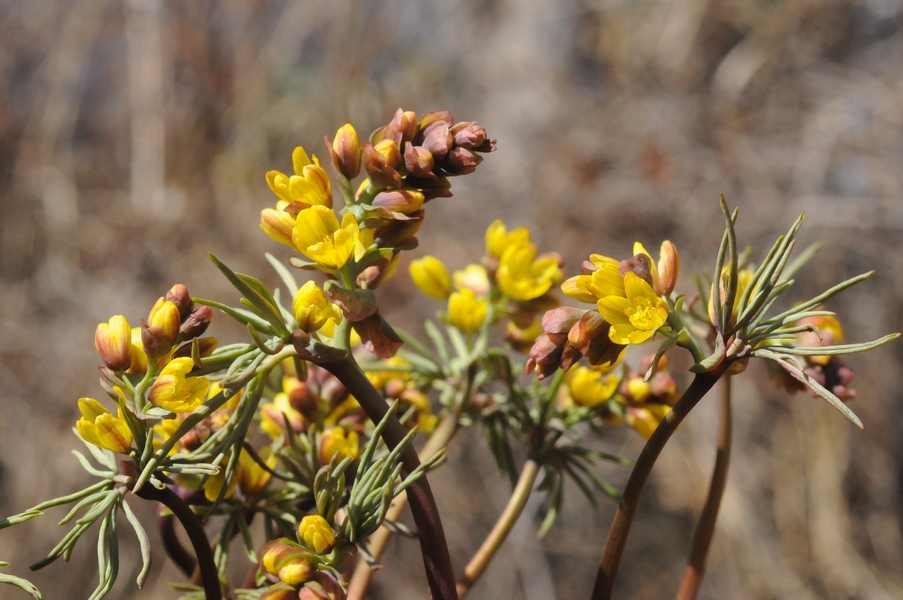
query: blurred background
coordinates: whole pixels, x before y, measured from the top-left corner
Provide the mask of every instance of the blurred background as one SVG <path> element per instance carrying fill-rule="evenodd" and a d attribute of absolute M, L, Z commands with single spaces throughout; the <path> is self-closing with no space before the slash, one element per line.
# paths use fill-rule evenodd
<path fill-rule="evenodd" d="M 463 0 L 312 1 L 0 0 L 0 510 L 5 516 L 76 489 L 88 479 L 69 452 L 79 396 L 98 396 L 93 328 L 116 313 L 136 323 L 173 283 L 183 282 L 193 294 L 235 303 L 238 296 L 205 257 L 211 250 L 233 268 L 278 284 L 262 254 L 288 255 L 258 229 L 259 210 L 275 201 L 264 180 L 266 170 L 291 171 L 290 152 L 297 144 L 323 156 L 322 138 L 349 120 L 363 135 L 388 121 L 398 106 L 419 112 L 449 109 L 458 120 L 479 120 L 499 144 L 474 175 L 454 180 L 454 198 L 431 202 L 415 255 L 436 254 L 454 269 L 482 257 L 484 228 L 495 219 L 530 228 L 540 249 L 561 252 L 572 275 L 589 252 L 626 257 L 635 239 L 654 249 L 665 237 L 677 243 L 684 265 L 678 289 L 693 294 L 692 272 L 711 268 L 722 231 L 718 194 L 740 208 L 739 241 L 763 251 L 804 210 L 801 244 L 824 240 L 825 247 L 798 279 L 797 300 L 863 271 L 878 269 L 876 276 L 832 303 L 853 342 L 903 330 L 903 3 L 898 0 Z M 903 459 L 900 342 L 850 360 L 859 396 L 851 405 L 867 425 L 862 433 L 821 401 L 775 390 L 758 364 L 737 383 L 733 466 L 703 589 L 703 598 L 903 598 Z M 700 404 L 666 449 L 647 489 L 615 590 L 619 598 L 667 598 L 676 591 L 713 462 L 717 412 L 714 396 Z M 541 542 L 533 536 L 545 505 L 538 496 L 471 597 L 533 599 L 588 597 L 615 504 L 603 499 L 596 511 L 572 488 L 558 526 Z M 454 440 L 448 466 L 432 475 L 456 567 L 460 571 L 500 511 L 508 492 L 477 433 Z M 32 578 L 50 599 L 87 597 L 97 581 L 92 535 L 82 541 L 71 559 L 31 575 L 26 569 L 62 536 L 58 511 L 0 534 L 0 559 L 14 563 L 4 571 Z M 416 542 L 395 539 L 372 588 L 372 598 L 425 598 L 426 591 Z M 382 291 L 381 306 L 389 321 L 415 333 L 440 306 L 418 297 L 404 269 Z M 127 532 L 116 598 L 175 598 L 165 582 L 182 580 L 160 551 L 145 591 L 136 592 L 137 545 Z M 619 429 L 597 445 L 633 459 L 643 445 L 638 435 Z M 243 331 L 218 314 L 211 330 L 223 343 L 244 340 Z M 622 487 L 627 470 L 605 465 L 601 473 Z M 0 598 L 23 596 L 11 588 L 0 588 Z"/>

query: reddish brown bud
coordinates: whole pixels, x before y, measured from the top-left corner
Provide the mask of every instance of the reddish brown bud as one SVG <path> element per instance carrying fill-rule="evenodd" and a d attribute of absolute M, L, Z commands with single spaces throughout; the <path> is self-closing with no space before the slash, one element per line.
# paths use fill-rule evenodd
<path fill-rule="evenodd" d="M 107 322 L 98 325 L 95 332 L 95 347 L 104 363 L 110 370 L 117 371 L 128 369 L 132 362 L 131 351 L 131 329 L 126 319 L 121 315 L 116 315 Z"/>
<path fill-rule="evenodd" d="M 174 340 L 165 332 L 163 328 L 158 326 L 148 325 L 146 321 L 142 320 L 141 331 L 141 338 L 144 350 L 150 362 L 154 361 L 165 355 L 171 350 Z"/>
<path fill-rule="evenodd" d="M 164 295 L 164 300 L 172 302 L 178 309 L 180 318 L 184 320 L 193 309 L 193 301 L 186 287 L 182 284 L 176 284 Z"/>
<path fill-rule="evenodd" d="M 405 168 L 410 175 L 421 177 L 428 177 L 433 176 L 433 171 L 435 164 L 433 154 L 425 148 L 408 143 L 405 146 L 404 156 Z"/>
<path fill-rule="evenodd" d="M 481 126 L 472 121 L 470 122 L 462 122 L 455 125 L 450 129 L 456 145 L 468 149 L 474 149 L 483 145 L 488 139 L 486 130 Z"/>
<path fill-rule="evenodd" d="M 401 177 L 398 171 L 389 165 L 385 156 L 374 148 L 372 144 L 368 143 L 362 147 L 362 159 L 363 165 L 370 179 L 375 186 L 383 188 L 388 187 L 401 187 Z"/>
<path fill-rule="evenodd" d="M 438 111 L 436 112 L 432 112 L 426 113 L 420 117 L 418 124 L 420 131 L 423 132 L 434 123 L 442 121 L 450 125 L 448 126 L 454 125 L 454 120 L 451 113 L 448 111 Z"/>
<path fill-rule="evenodd" d="M 583 309 L 568 307 L 559 307 L 546 312 L 542 318 L 541 327 L 547 333 L 568 333 L 587 311 Z"/>
<path fill-rule="evenodd" d="M 471 150 L 461 147 L 455 147 L 449 151 L 442 166 L 449 174 L 456 175 L 461 175 L 470 173 L 475 171 L 476 167 L 483 161 L 483 157 Z"/>
<path fill-rule="evenodd" d="M 396 248 L 407 244 L 416 234 L 420 228 L 423 222 L 424 211 L 420 210 L 410 214 L 408 220 L 392 220 L 390 219 L 382 220 L 376 228 L 374 236 L 374 240 L 377 245 L 382 248 Z"/>
<path fill-rule="evenodd" d="M 308 383 L 302 382 L 301 384 L 291 389 L 288 395 L 290 405 L 296 410 L 303 415 L 306 420 L 310 422 L 317 422 L 319 414 L 319 410 L 321 401 Z"/>
<path fill-rule="evenodd" d="M 649 257 L 645 254 L 641 253 L 629 258 L 621 261 L 619 272 L 623 278 L 628 272 L 632 272 L 637 276 L 647 282 L 654 290 L 657 286 L 652 275 L 652 270 Z M 659 290 L 655 290 L 658 294 Z"/>
<path fill-rule="evenodd" d="M 202 305 L 193 312 L 189 314 L 181 325 L 178 339 L 180 342 L 192 339 L 200 336 L 205 332 L 209 325 L 212 318 L 212 309 L 208 306 Z"/>
<path fill-rule="evenodd" d="M 434 155 L 435 160 L 439 161 L 445 158 L 451 149 L 454 143 L 454 139 L 449 130 L 449 123 L 442 121 L 437 121 L 424 130 L 423 135 L 423 140 L 420 145 L 430 151 Z"/>
<path fill-rule="evenodd" d="M 598 365 L 615 364 L 625 346 L 616 344 L 610 340 L 609 335 L 610 324 L 605 321 L 597 311 L 587 311 L 569 332 L 568 339 L 588 361 L 592 365 Z"/>
<path fill-rule="evenodd" d="M 525 374 L 530 374 L 535 370 L 539 379 L 543 379 L 551 375 L 559 368 L 563 349 L 568 340 L 566 334 L 543 334 L 537 338 L 529 352 L 529 358 L 526 364 L 525 370 Z"/>
<path fill-rule="evenodd" d="M 412 142 L 417 134 L 418 124 L 416 114 L 412 111 L 404 111 L 400 108 L 398 108 L 391 122 L 384 128 L 383 133 L 384 138 L 393 140 L 400 148 L 406 142 Z"/>
<path fill-rule="evenodd" d="M 661 290 L 659 292 L 666 296 L 670 295 L 674 289 L 679 273 L 680 262 L 678 252 L 675 245 L 671 242 L 666 240 L 661 246 L 661 254 L 659 268 L 659 275 Z"/>

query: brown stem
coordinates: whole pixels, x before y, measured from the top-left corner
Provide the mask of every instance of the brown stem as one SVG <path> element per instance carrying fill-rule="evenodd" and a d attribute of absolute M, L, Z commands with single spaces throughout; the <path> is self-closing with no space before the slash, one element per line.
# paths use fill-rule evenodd
<path fill-rule="evenodd" d="M 169 557 L 186 576 L 190 578 L 196 566 L 196 560 L 182 545 L 175 530 L 175 517 L 171 514 L 159 515 L 159 527 L 164 549 Z"/>
<path fill-rule="evenodd" d="M 477 552 L 467 565 L 464 572 L 457 585 L 458 598 L 463 598 L 469 591 L 474 582 L 480 577 L 517 522 L 530 496 L 539 471 L 539 464 L 531 459 L 526 461 L 508 503 L 491 531 Z"/>
<path fill-rule="evenodd" d="M 143 499 L 159 502 L 169 508 L 185 529 L 192 544 L 201 574 L 206 600 L 222 600 L 222 593 L 217 569 L 214 560 L 214 555 L 200 519 L 194 514 L 187 503 L 177 494 L 168 487 L 158 489 L 152 485 L 143 485 L 136 494 Z"/>
<path fill-rule="evenodd" d="M 407 490 L 407 496 L 418 533 L 427 578 L 432 596 L 436 600 L 457 600 L 454 575 L 440 516 L 426 476 L 421 476 Z M 357 400 L 372 421 L 377 424 L 385 415 L 389 407 L 384 398 L 373 386 L 350 355 L 341 360 L 320 365 L 335 376 Z M 383 438 L 388 448 L 395 448 L 407 434 L 397 417 L 393 416 L 384 431 Z M 416 451 L 410 444 L 401 454 L 403 473 L 412 473 L 420 464 Z"/>
<path fill-rule="evenodd" d="M 630 529 L 644 486 L 659 455 L 676 428 L 701 399 L 715 384 L 723 374 L 726 367 L 723 363 L 711 371 L 697 374 L 689 387 L 656 429 L 641 452 L 630 475 L 611 526 L 605 548 L 600 563 L 591 600 L 611 600 L 614 582 Z"/>
<path fill-rule="evenodd" d="M 717 453 L 707 498 L 694 535 L 691 552 L 681 585 L 675 600 L 695 600 L 705 572 L 706 561 L 713 537 L 717 518 L 726 483 L 731 451 L 732 434 L 731 381 L 729 377 L 723 379 Z"/>
<path fill-rule="evenodd" d="M 456 412 L 449 412 L 443 419 L 429 438 L 419 454 L 421 460 L 429 458 L 442 449 L 446 447 L 458 428 L 458 416 Z M 363 600 L 370 584 L 374 570 L 364 558 L 360 556 L 348 586 L 346 600 Z M 384 526 L 379 528 L 367 541 L 367 550 L 374 559 L 379 560 L 384 552 L 393 533 L 389 528 Z M 407 506 L 407 494 L 403 492 L 392 501 L 385 518 L 390 521 L 398 521 Z"/>

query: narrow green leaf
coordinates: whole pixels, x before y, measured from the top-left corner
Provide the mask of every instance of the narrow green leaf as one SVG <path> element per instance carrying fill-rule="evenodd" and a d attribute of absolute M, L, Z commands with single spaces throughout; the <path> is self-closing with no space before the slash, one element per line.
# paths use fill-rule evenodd
<path fill-rule="evenodd" d="M 142 568 L 137 577 L 136 583 L 138 588 L 142 588 L 148 577 L 152 559 L 150 542 L 146 532 L 140 521 L 131 509 L 128 503 L 123 501 L 121 505 L 127 519 L 132 526 L 138 539 L 142 560 Z"/>

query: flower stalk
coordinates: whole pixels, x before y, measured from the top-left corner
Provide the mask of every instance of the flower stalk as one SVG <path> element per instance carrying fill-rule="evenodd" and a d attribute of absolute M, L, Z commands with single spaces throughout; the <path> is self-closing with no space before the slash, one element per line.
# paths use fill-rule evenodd
<path fill-rule="evenodd" d="M 519 519 L 531 494 L 539 472 L 539 462 L 529 458 L 525 463 L 515 488 L 504 510 L 479 549 L 466 566 L 463 574 L 456 585 L 459 598 L 464 598 L 476 581 L 483 573 Z"/>
<path fill-rule="evenodd" d="M 705 573 L 706 562 L 715 530 L 716 522 L 726 484 L 729 467 L 732 442 L 732 414 L 731 377 L 724 377 L 722 381 L 722 391 L 719 418 L 719 427 L 717 451 L 708 493 L 694 536 L 687 566 L 675 600 L 695 600 Z"/>
<path fill-rule="evenodd" d="M 638 457 L 624 490 L 609 532 L 605 548 L 600 563 L 592 595 L 592 600 L 607 600 L 611 598 L 617 572 L 635 514 L 646 482 L 658 457 L 669 439 L 681 422 L 723 375 L 727 366 L 722 363 L 709 371 L 697 374 L 691 384 L 666 416 L 650 438 Z"/>

